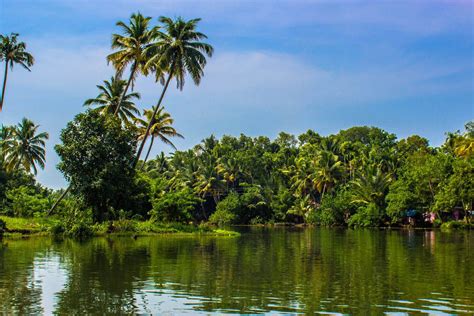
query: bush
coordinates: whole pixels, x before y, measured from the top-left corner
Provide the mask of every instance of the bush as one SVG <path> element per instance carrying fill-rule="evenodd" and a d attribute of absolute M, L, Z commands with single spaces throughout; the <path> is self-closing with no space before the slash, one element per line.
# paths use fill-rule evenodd
<path fill-rule="evenodd" d="M 234 192 L 230 192 L 227 197 L 217 203 L 216 210 L 210 217 L 209 220 L 211 223 L 218 224 L 219 226 L 231 224 L 235 221 L 237 213 L 240 213 L 241 205 L 239 199 L 239 195 Z"/>
<path fill-rule="evenodd" d="M 35 188 L 26 186 L 21 186 L 16 188 L 8 190 L 6 193 L 6 196 L 10 203 L 10 207 L 12 211 L 12 215 L 19 217 L 31 217 L 40 213 L 42 213 L 48 209 L 50 205 L 50 200 L 41 194 L 38 194 Z"/>
<path fill-rule="evenodd" d="M 158 220 L 168 222 L 187 222 L 192 220 L 192 213 L 202 200 L 188 187 L 184 187 L 173 189 L 168 187 L 167 179 L 161 178 L 151 179 L 151 184 L 150 201 L 152 205 L 152 209 L 149 213 L 153 220 Z"/>
<path fill-rule="evenodd" d="M 370 203 L 364 206 L 360 206 L 355 214 L 350 217 L 348 223 L 349 226 L 368 227 L 372 227 L 379 226 L 380 222 L 380 209 L 374 203 Z"/>
<path fill-rule="evenodd" d="M 307 219 L 307 222 L 313 224 L 318 224 L 324 226 L 330 226 L 344 223 L 344 215 L 350 211 L 350 199 L 349 194 L 345 191 L 340 191 L 333 195 L 325 195 L 323 199 L 320 207 L 316 210 L 309 212 Z"/>
<path fill-rule="evenodd" d="M 78 222 L 80 223 L 74 224 L 68 231 L 67 229 L 66 235 L 67 235 L 76 239 L 83 240 L 92 237 L 93 233 L 93 231 L 90 225 L 88 225 L 83 222 Z"/>

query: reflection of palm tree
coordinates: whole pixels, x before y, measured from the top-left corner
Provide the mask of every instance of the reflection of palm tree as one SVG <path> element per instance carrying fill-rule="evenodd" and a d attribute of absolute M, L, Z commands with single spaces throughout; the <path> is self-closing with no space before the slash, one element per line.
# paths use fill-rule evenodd
<path fill-rule="evenodd" d="M 2 140 L 2 148 L 5 161 L 6 170 L 12 171 L 21 166 L 29 173 L 32 168 L 35 175 L 37 172 L 37 163 L 43 170 L 45 165 L 45 141 L 50 137 L 45 132 L 37 134 L 37 132 L 39 125 L 35 125 L 31 120 L 24 118 L 20 123 L 2 136 L 8 135 L 6 139 Z"/>
<path fill-rule="evenodd" d="M 140 93 L 132 93 L 123 95 L 126 85 L 126 81 L 112 77 L 109 81 L 105 80 L 103 85 L 96 85 L 100 92 L 100 94 L 95 98 L 86 100 L 84 104 L 86 106 L 96 105 L 96 110 L 103 114 L 117 115 L 123 123 L 127 124 L 141 113 L 137 109 L 132 99 L 140 99 Z M 121 98 L 121 104 L 118 103 Z"/>
<path fill-rule="evenodd" d="M 165 112 L 163 107 L 161 107 L 155 111 L 155 107 L 152 107 L 152 109 L 144 111 L 145 119 L 138 118 L 135 120 L 139 127 L 139 132 L 140 134 L 139 139 L 141 140 L 147 137 L 145 134 L 147 130 L 148 122 L 152 122 L 151 127 L 149 130 L 149 134 L 151 135 L 151 140 L 149 148 L 145 158 L 144 162 L 146 162 L 148 158 L 153 145 L 154 139 L 158 138 L 164 143 L 169 145 L 176 150 L 176 148 L 169 138 L 170 137 L 176 137 L 185 138 L 180 134 L 178 133 L 172 125 L 174 121 L 169 113 Z M 154 113 L 156 115 L 152 117 Z"/>
<path fill-rule="evenodd" d="M 150 56 L 145 68 L 154 68 L 157 75 L 162 76 L 163 72 L 167 72 L 168 76 L 153 115 L 154 117 L 159 108 L 170 82 L 173 77 L 176 79 L 178 88 L 183 89 L 186 74 L 189 74 L 196 85 L 199 84 L 204 73 L 203 71 L 207 61 L 205 55 L 212 56 L 213 52 L 212 45 L 198 41 L 208 37 L 204 34 L 195 30 L 200 19 L 194 19 L 186 21 L 181 18 L 175 20 L 165 17 L 160 17 L 159 21 L 163 24 L 164 32 L 157 31 L 157 43 L 150 47 L 149 52 Z M 138 162 L 151 128 L 152 122 L 150 121 L 141 144 L 138 151 L 135 164 Z"/>
<path fill-rule="evenodd" d="M 2 93 L 0 100 L 0 112 L 2 111 L 5 95 L 8 72 L 9 66 L 12 71 L 14 64 L 18 64 L 30 72 L 30 68 L 34 63 L 34 57 L 30 53 L 26 52 L 26 44 L 23 42 L 18 42 L 17 38 L 20 34 L 13 33 L 9 36 L 0 35 L 0 61 L 5 61 L 5 67 L 3 84 Z"/>

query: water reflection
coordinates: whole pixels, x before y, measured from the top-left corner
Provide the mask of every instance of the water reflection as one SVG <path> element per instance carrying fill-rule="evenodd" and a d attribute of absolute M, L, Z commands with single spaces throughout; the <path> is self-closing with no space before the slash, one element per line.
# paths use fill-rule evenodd
<path fill-rule="evenodd" d="M 208 314 L 225 312 L 242 313 L 316 313 L 381 315 L 403 315 L 414 312 L 440 315 L 474 314 L 474 276 L 470 268 L 474 263 L 473 245 L 474 234 L 467 232 L 445 233 L 438 231 L 399 231 L 279 228 L 275 229 L 245 229 L 240 238 L 190 237 L 145 237 L 134 240 L 130 238 L 98 238 L 82 243 L 69 240 L 57 242 L 47 238 L 2 241 L 0 253 L 0 314 L 52 314 L 82 314 L 159 313 L 181 314 L 187 312 Z"/>

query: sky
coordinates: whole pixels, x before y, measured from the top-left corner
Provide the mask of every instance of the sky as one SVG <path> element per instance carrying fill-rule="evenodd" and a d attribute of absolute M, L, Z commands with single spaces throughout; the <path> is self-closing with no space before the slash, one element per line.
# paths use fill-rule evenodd
<path fill-rule="evenodd" d="M 59 141 L 60 130 L 78 113 L 85 110 L 82 102 L 98 94 L 96 86 L 114 74 L 113 68 L 107 65 L 106 57 L 110 52 L 111 34 L 119 31 L 115 22 L 128 20 L 131 14 L 138 11 L 156 21 L 159 16 L 202 18 L 198 28 L 208 36 L 208 42 L 214 46 L 215 54 L 209 59 L 201 85 L 196 87 L 189 79 L 182 92 L 174 88 L 168 91 L 163 103 L 175 120 L 175 127 L 186 139 L 174 141 L 179 150 L 189 149 L 209 135 L 264 135 L 274 139 L 281 130 L 298 135 L 311 128 L 324 136 L 357 125 L 377 126 L 404 138 L 416 133 L 427 138 L 434 147 L 443 143 L 446 132 L 462 129 L 467 121 L 474 119 L 474 1 L 436 0 L 373 1 L 227 0 L 206 1 L 176 0 L 120 0 L 110 1 L 90 0 L 0 0 L 0 34 L 17 32 L 37 61 L 30 72 L 16 66 L 9 74 L 4 109 L 0 114 L 0 124 L 16 124 L 25 116 L 40 125 L 40 129 L 49 133 L 46 168 L 37 177 L 42 184 L 52 188 L 65 187 L 66 183 L 56 166 L 59 160 L 53 148 Z M 137 104 L 141 109 L 149 108 L 156 103 L 162 88 L 151 78 L 140 78 L 134 88 L 143 96 Z M 170 150 L 163 144 L 156 144 L 152 154 Z M 3 64 L 0 75 L 3 79 Z"/>

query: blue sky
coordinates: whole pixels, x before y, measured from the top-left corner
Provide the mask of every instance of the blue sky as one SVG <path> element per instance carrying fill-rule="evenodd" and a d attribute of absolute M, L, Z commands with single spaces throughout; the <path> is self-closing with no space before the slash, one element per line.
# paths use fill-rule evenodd
<path fill-rule="evenodd" d="M 0 33 L 18 32 L 36 58 L 31 74 L 18 67 L 10 74 L 4 108 L 0 116 L 0 124 L 15 124 L 24 116 L 41 125 L 41 129 L 49 132 L 46 169 L 38 174 L 39 182 L 56 189 L 66 184 L 55 167 L 59 160 L 52 147 L 59 142 L 59 132 L 83 107 L 84 100 L 97 95 L 96 85 L 113 75 L 113 69 L 107 65 L 105 57 L 110 51 L 111 34 L 117 31 L 115 21 L 128 19 L 131 13 L 137 11 L 155 18 L 161 15 L 203 18 L 200 27 L 215 49 L 215 55 L 209 60 L 204 79 L 198 88 L 189 81 L 182 92 L 172 88 L 165 97 L 164 104 L 175 119 L 176 127 L 186 138 L 175 142 L 179 149 L 187 149 L 209 135 L 239 134 L 276 136 L 280 131 L 298 134 L 312 128 L 324 136 L 355 125 L 378 126 L 396 134 L 401 138 L 416 134 L 427 137 L 433 146 L 442 144 L 445 131 L 461 130 L 464 123 L 474 118 L 474 10 L 472 1 L 407 1 L 306 1 L 292 0 L 196 1 L 118 0 L 114 1 L 52 0 L 0 0 Z M 141 78 L 135 86 L 141 94 L 140 108 L 148 108 L 155 103 L 161 90 L 150 78 Z M 169 150 L 160 144 L 153 151 Z"/>

